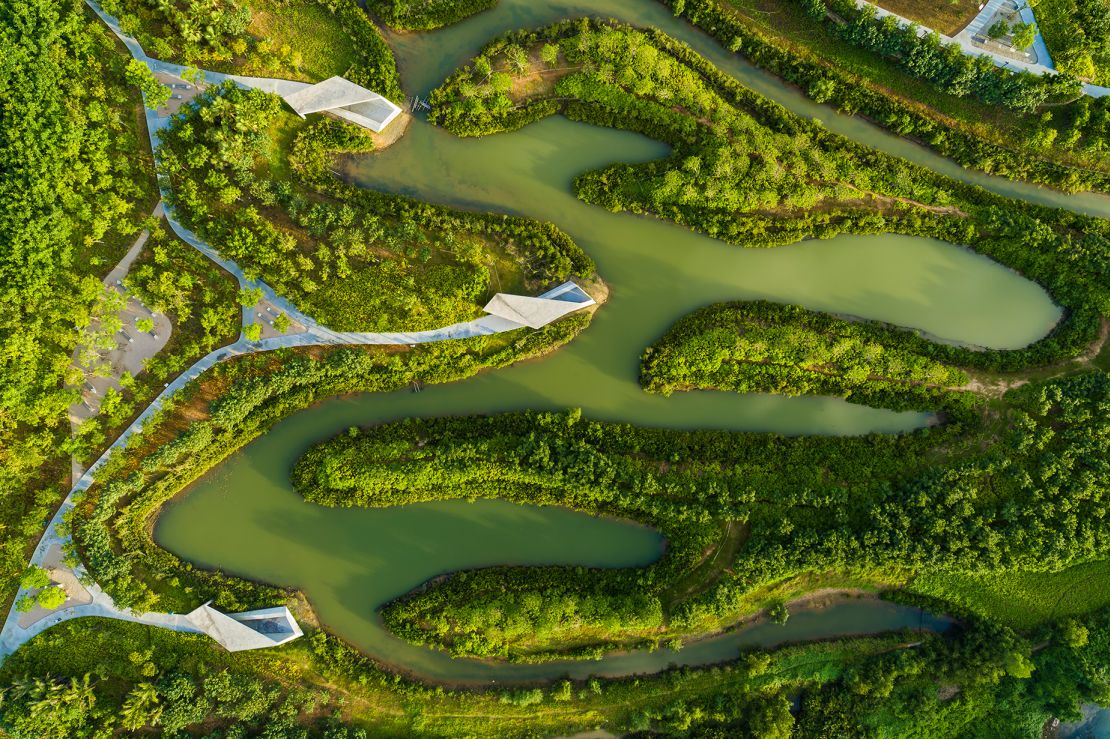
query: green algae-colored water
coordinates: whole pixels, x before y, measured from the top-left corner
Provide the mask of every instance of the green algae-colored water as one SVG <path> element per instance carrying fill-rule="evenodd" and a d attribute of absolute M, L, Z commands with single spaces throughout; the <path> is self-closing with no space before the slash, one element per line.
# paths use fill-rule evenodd
<path fill-rule="evenodd" d="M 348 427 L 419 416 L 580 407 L 589 417 L 682 428 L 721 428 L 832 434 L 906 431 L 928 422 L 927 414 L 885 412 L 826 398 L 793 398 L 701 392 L 663 398 L 644 394 L 636 383 L 639 354 L 675 320 L 699 306 L 721 300 L 763 298 L 916 327 L 944 340 L 994 347 L 1020 347 L 1047 333 L 1060 314 L 1039 286 L 966 249 L 928 239 L 897 236 L 841 237 L 770 250 L 743 250 L 652 219 L 610 213 L 581 203 L 572 196 L 569 183 L 579 173 L 617 161 L 643 161 L 665 155 L 666 147 L 639 136 L 552 118 L 513 133 L 478 140 L 458 139 L 418 121 L 400 142 L 385 152 L 347 164 L 347 176 L 367 187 L 410 194 L 426 200 L 523 214 L 554 221 L 592 255 L 613 293 L 584 335 L 550 358 L 419 392 L 335 399 L 291 417 L 220 466 L 162 514 L 155 533 L 161 545 L 201 565 L 304 590 L 328 627 L 373 656 L 428 678 L 467 682 L 656 671 L 673 662 L 696 664 L 729 659 L 738 647 L 916 626 L 941 627 L 943 622 L 895 605 L 855 600 L 793 617 L 786 627 L 764 625 L 693 645 L 676 654 L 666 650 L 608 657 L 599 662 L 537 665 L 488 665 L 408 645 L 385 632 L 375 612 L 380 605 L 442 572 L 499 564 L 576 564 L 613 568 L 651 563 L 663 551 L 659 535 L 643 527 L 552 508 L 518 506 L 496 501 L 434 503 L 382 510 L 328 509 L 302 502 L 288 484 L 288 470 L 305 448 Z M 686 41 L 744 82 L 802 114 L 820 116 L 832 130 L 1009 195 L 1110 215 L 1110 199 L 1062 194 L 970 173 L 907 142 L 812 103 L 726 52 L 649 0 L 600 0 L 583 5 L 502 0 L 500 7 L 445 31 L 393 37 L 407 90 L 425 92 L 499 31 L 589 12 L 658 26 Z"/>

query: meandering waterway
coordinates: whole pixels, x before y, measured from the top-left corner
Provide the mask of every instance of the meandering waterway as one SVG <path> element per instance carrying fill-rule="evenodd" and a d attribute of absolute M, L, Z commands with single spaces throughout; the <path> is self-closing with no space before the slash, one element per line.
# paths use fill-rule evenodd
<path fill-rule="evenodd" d="M 686 650 L 611 656 L 600 662 L 504 666 L 455 659 L 398 641 L 381 627 L 376 607 L 441 572 L 504 563 L 639 567 L 659 557 L 662 541 L 649 529 L 552 508 L 518 506 L 496 501 L 437 503 L 382 510 L 327 509 L 303 502 L 288 485 L 288 469 L 306 447 L 347 427 L 417 416 L 581 407 L 589 417 L 684 428 L 724 428 L 799 433 L 847 434 L 906 431 L 928 422 L 927 414 L 888 412 L 825 398 L 794 398 L 702 392 L 663 398 L 642 393 L 636 381 L 640 352 L 682 314 L 719 300 L 762 298 L 913 326 L 942 339 L 994 347 L 1020 347 L 1047 333 L 1060 314 L 1040 287 L 1001 266 L 962 248 L 928 239 L 896 236 L 845 236 L 770 250 L 744 250 L 656 220 L 609 212 L 576 201 L 569 186 L 576 174 L 617 161 L 644 161 L 665 155 L 666 147 L 639 136 L 551 118 L 514 133 L 476 140 L 458 139 L 417 120 L 402 140 L 383 153 L 348 163 L 346 174 L 362 185 L 440 202 L 523 214 L 556 222 L 590 253 L 613 292 L 587 332 L 552 357 L 422 392 L 336 398 L 286 420 L 208 475 L 160 517 L 155 536 L 162 545 L 197 564 L 304 590 L 328 627 L 375 657 L 430 678 L 464 682 L 655 671 L 673 662 L 696 664 L 732 658 L 739 646 L 917 626 L 940 627 L 943 622 L 891 604 L 856 601 L 794 616 L 786 627 L 767 625 L 689 646 Z M 802 114 L 820 117 L 830 129 L 1009 195 L 1110 215 L 1110 200 L 1095 196 L 1070 196 L 972 173 L 855 119 L 838 116 L 747 65 L 649 0 L 600 0 L 586 4 L 503 0 L 498 8 L 445 31 L 392 38 L 409 92 L 425 92 L 499 31 L 589 12 L 658 26 L 686 41 L 742 81 Z"/>

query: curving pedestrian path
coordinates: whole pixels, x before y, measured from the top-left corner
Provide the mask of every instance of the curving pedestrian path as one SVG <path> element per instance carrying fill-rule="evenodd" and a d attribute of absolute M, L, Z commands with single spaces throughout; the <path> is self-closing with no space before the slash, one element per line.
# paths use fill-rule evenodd
<path fill-rule="evenodd" d="M 235 276 L 242 288 L 259 288 L 267 300 L 305 328 L 304 332 L 250 341 L 241 333 L 236 342 L 209 353 L 174 379 L 77 480 L 50 521 L 28 563 L 41 567 L 54 544 L 66 549 L 72 539 L 63 533 L 62 520 L 74 506 L 74 498 L 93 484 L 97 472 L 115 450 L 125 447 L 166 404 L 171 397 L 217 363 L 239 355 L 299 346 L 342 345 L 410 345 L 468 338 L 522 329 L 523 324 L 490 315 L 436 329 L 410 332 L 339 332 L 329 329 L 303 313 L 261 280 L 249 280 L 234 261 L 225 258 L 195 233 L 178 222 L 169 206 L 164 206 L 164 215 L 170 227 L 178 237 Z M 0 661 L 37 634 L 60 622 L 85 616 L 100 616 L 141 623 L 182 632 L 202 633 L 186 621 L 184 614 L 162 613 L 134 613 L 116 606 L 109 595 L 92 582 L 82 565 L 67 570 L 84 584 L 92 598 L 92 603 L 62 607 L 30 625 L 21 627 L 14 602 L 0 631 Z M 186 67 L 152 59 L 146 55 L 138 41 L 122 32 L 116 19 L 104 12 L 94 0 L 85 1 L 121 40 L 135 58 L 145 63 L 155 72 L 180 77 Z M 216 83 L 229 79 L 241 85 L 271 92 L 299 89 L 309 84 L 293 81 L 246 77 L 205 71 L 205 80 Z M 157 149 L 157 132 L 169 123 L 170 118 L 146 107 L 146 118 L 152 149 Z M 243 325 L 252 322 L 251 307 L 243 308 Z M 561 285 L 538 296 L 545 297 L 560 294 L 565 288 Z M 22 587 L 16 594 L 15 601 L 28 594 Z M 167 189 L 159 182 L 163 200 L 167 197 Z"/>

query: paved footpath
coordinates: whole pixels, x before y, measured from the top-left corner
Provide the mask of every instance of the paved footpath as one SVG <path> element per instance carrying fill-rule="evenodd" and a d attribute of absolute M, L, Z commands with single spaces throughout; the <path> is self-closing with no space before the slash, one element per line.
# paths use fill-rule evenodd
<path fill-rule="evenodd" d="M 53 545 L 66 546 L 71 540 L 60 532 L 63 518 L 74 506 L 74 497 L 91 486 L 97 472 L 115 450 L 123 448 L 166 403 L 177 392 L 217 363 L 239 355 L 298 346 L 341 345 L 411 345 L 489 335 L 523 328 L 521 324 L 490 315 L 432 330 L 405 332 L 339 332 L 326 328 L 299 310 L 262 281 L 248 279 L 234 261 L 225 258 L 193 232 L 178 222 L 169 206 L 164 214 L 170 227 L 178 237 L 235 276 L 242 288 L 260 288 L 267 300 L 305 327 L 305 331 L 251 342 L 242 335 L 235 343 L 216 350 L 199 360 L 169 384 L 158 396 L 77 480 L 49 523 L 30 560 L 31 564 L 41 566 Z M 180 614 L 160 613 L 137 614 L 116 606 L 109 595 L 93 582 L 85 585 L 93 599 L 91 603 L 61 608 L 27 627 L 20 627 L 14 605 L 10 610 L 0 632 L 0 661 L 21 645 L 47 628 L 63 621 L 84 616 L 101 616 L 142 623 L 178 631 L 198 632 Z M 121 31 L 117 20 L 107 14 L 92 0 L 85 0 L 123 42 L 134 57 L 145 63 L 155 72 L 180 77 L 186 67 L 149 58 L 136 40 Z M 306 87 L 307 83 L 229 75 L 204 71 L 206 81 L 217 84 L 228 78 L 244 86 L 273 91 Z M 146 116 L 152 148 L 158 148 L 157 132 L 167 125 L 171 119 L 147 108 Z M 88 583 L 87 573 L 81 565 L 70 571 Z M 251 308 L 244 308 L 244 324 L 252 321 Z M 29 593 L 21 588 L 15 600 Z M 169 194 L 162 188 L 163 200 Z"/>
<path fill-rule="evenodd" d="M 1039 75 L 1057 73 L 1039 30 L 1034 45 L 1039 60 L 1046 60 L 1048 64 L 1027 62 L 1012 59 L 975 45 L 972 41 L 972 36 L 983 31 L 982 27 L 990 20 L 1006 0 L 990 0 L 969 24 L 954 37 L 938 34 L 943 43 L 954 43 L 960 46 L 965 55 L 989 57 L 996 65 L 1013 71 L 1022 70 Z M 903 26 L 916 25 L 918 35 L 923 36 L 933 33 L 934 29 L 919 24 L 864 0 L 855 0 L 857 6 L 874 8 L 877 17 L 893 16 Z M 1083 92 L 1093 97 L 1102 97 L 1110 95 L 1110 88 L 1089 84 L 1083 84 Z M 1021 11 L 1023 22 L 1029 23 L 1035 20 L 1032 10 L 1026 5 Z"/>

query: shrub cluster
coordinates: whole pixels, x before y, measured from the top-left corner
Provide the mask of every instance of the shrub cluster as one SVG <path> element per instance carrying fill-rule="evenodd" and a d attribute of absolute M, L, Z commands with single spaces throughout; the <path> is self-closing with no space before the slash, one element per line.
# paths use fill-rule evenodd
<path fill-rule="evenodd" d="M 359 153 L 373 149 L 369 134 L 348 124 L 324 119 L 305 125 L 283 111 L 278 97 L 226 84 L 202 93 L 198 104 L 173 121 L 163 134 L 161 164 L 171 181 L 172 201 L 183 221 L 254 277 L 260 277 L 320 322 L 338 330 L 416 330 L 436 328 L 475 317 L 488 295 L 491 269 L 500 269 L 505 282 L 530 289 L 592 272 L 592 262 L 567 236 L 550 224 L 520 218 L 469 213 L 366 190 L 337 181 L 327 169 L 337 153 Z M 280 127 L 292 128 L 283 135 L 292 139 L 288 159 L 272 132 Z"/>
<path fill-rule="evenodd" d="M 495 416 L 403 421 L 332 439 L 310 449 L 294 467 L 294 485 L 310 501 L 326 505 L 387 506 L 426 500 L 484 497 L 566 506 L 582 511 L 633 518 L 660 528 L 670 543 L 664 559 L 645 569 L 615 571 L 552 567 L 493 570 L 467 577 L 455 576 L 386 607 L 386 620 L 408 639 L 469 655 L 528 653 L 522 646 L 546 642 L 611 648 L 653 636 L 701 634 L 735 621 L 749 593 L 804 572 L 879 573 L 892 570 L 1001 571 L 1018 569 L 1053 570 L 1110 553 L 1110 542 L 1104 524 L 1110 469 L 1101 448 L 1110 415 L 1102 412 L 1110 400 L 1110 376 L 1097 372 L 1026 385 L 1012 394 L 1003 413 L 967 417 L 960 422 L 900 436 L 782 438 L 772 434 L 674 431 L 584 420 L 578 413 L 517 413 Z M 728 520 L 746 523 L 750 530 L 742 546 L 693 595 L 675 595 L 673 585 L 692 575 Z M 473 616 L 492 601 L 507 612 Z M 665 614 L 664 629 L 655 628 L 657 608 Z M 623 612 L 634 615 L 624 626 L 615 619 Z"/>
<path fill-rule="evenodd" d="M 368 7 L 385 21 L 390 27 L 401 30 L 429 30 L 449 25 L 494 6 L 498 0 L 369 0 Z"/>

